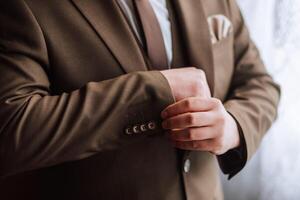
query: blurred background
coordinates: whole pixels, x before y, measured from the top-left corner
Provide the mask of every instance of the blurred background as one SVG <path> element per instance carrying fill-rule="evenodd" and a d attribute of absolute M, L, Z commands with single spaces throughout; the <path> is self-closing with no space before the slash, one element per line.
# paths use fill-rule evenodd
<path fill-rule="evenodd" d="M 264 139 L 258 152 L 241 173 L 229 181 L 222 175 L 223 186 L 225 194 L 225 200 L 300 200 L 300 0 L 238 0 L 243 14 L 250 31 L 252 39 L 256 42 L 269 72 L 282 87 L 282 97 L 280 105 L 278 119 L 267 135 Z"/>

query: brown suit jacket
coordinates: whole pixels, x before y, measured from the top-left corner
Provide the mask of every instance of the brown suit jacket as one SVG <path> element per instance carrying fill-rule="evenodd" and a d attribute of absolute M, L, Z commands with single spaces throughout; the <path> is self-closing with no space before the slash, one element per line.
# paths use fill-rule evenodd
<path fill-rule="evenodd" d="M 167 199 L 175 200 L 222 199 L 222 195 L 218 175 L 218 163 L 216 157 L 206 152 L 182 152 L 174 149 L 165 137 L 160 126 L 160 112 L 168 105 L 174 102 L 168 83 L 159 71 L 152 70 L 143 51 L 120 9 L 113 0 L 1 0 L 0 5 L 0 174 L 2 178 L 0 185 L 0 198 L 9 200 L 20 199 L 24 200 L 71 199 L 87 200 L 102 199 L 158 200 Z M 219 162 L 224 172 L 232 176 L 240 171 L 256 150 L 262 137 L 270 126 L 276 115 L 276 109 L 279 97 L 279 89 L 267 73 L 256 48 L 250 38 L 238 8 L 234 0 L 172 0 L 170 4 L 173 38 L 174 57 L 172 67 L 195 66 L 203 69 L 206 73 L 213 96 L 222 100 L 226 108 L 238 122 L 243 140 L 241 157 L 233 158 L 230 152 L 219 158 Z M 208 16 L 221 14 L 230 19 L 234 31 L 226 38 L 213 45 L 210 40 L 207 21 Z M 138 125 L 149 125 L 149 121 L 157 125 L 154 130 L 148 129 L 145 133 L 126 135 L 126 129 Z M 192 162 L 187 173 L 182 169 L 187 158 Z"/>

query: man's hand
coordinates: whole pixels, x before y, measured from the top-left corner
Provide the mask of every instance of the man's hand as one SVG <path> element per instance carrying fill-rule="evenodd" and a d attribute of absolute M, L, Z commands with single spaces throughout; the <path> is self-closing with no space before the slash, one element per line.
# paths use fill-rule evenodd
<path fill-rule="evenodd" d="M 161 72 L 165 77 L 168 81 L 171 88 L 176 101 L 179 101 L 185 98 L 198 96 L 199 97 L 207 97 L 207 98 L 211 97 L 210 89 L 209 89 L 204 71 L 193 67 L 188 67 L 190 68 L 185 68 L 166 70 Z"/>
<path fill-rule="evenodd" d="M 168 107 L 162 112 L 163 124 L 163 128 L 168 130 L 168 133 L 175 146 L 180 149 L 189 150 L 207 151 L 219 155 L 226 153 L 229 150 L 238 147 L 240 143 L 240 138 L 236 122 L 233 118 L 225 109 L 221 101 L 214 98 L 193 97 L 191 98 L 184 99 Z"/>

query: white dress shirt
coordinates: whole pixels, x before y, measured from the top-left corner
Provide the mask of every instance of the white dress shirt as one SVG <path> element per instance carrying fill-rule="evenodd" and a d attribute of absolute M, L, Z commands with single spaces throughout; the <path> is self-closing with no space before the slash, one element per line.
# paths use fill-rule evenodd
<path fill-rule="evenodd" d="M 172 37 L 171 26 L 168 9 L 167 8 L 166 0 L 149 0 L 150 4 L 151 4 L 160 25 L 163 37 L 167 55 L 169 65 L 171 64 L 173 56 L 172 45 Z M 141 42 L 141 38 L 139 30 L 142 27 L 138 27 L 137 19 L 135 15 L 134 8 L 132 2 L 134 0 L 119 0 L 119 2 L 123 11 L 126 15 L 135 33 Z"/>

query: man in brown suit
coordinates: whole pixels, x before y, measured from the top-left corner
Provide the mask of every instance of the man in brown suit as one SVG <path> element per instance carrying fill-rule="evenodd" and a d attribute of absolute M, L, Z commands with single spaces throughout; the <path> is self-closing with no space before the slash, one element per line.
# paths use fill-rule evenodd
<path fill-rule="evenodd" d="M 86 200 L 103 199 L 158 200 L 169 199 L 174 200 L 223 199 L 217 170 L 219 166 L 230 178 L 240 171 L 255 152 L 263 136 L 276 116 L 276 109 L 279 97 L 279 88 L 267 73 L 256 48 L 249 36 L 235 0 L 180 0 L 158 1 L 132 0 L 131 18 L 128 11 L 129 5 L 116 0 L 1 0 L 0 5 L 0 174 L 0 198 L 7 200 L 20 199 L 24 200 L 71 199 Z M 159 6 L 159 2 L 166 2 L 164 22 L 169 23 L 171 32 L 166 29 L 155 6 Z M 168 44 L 168 33 L 172 38 Z"/>

